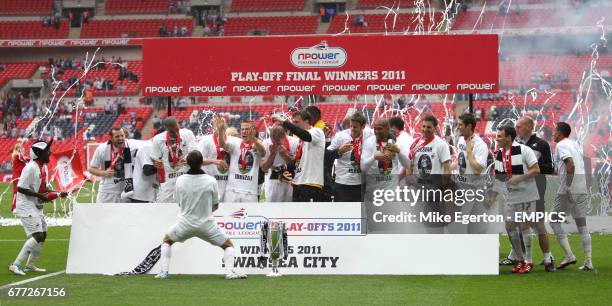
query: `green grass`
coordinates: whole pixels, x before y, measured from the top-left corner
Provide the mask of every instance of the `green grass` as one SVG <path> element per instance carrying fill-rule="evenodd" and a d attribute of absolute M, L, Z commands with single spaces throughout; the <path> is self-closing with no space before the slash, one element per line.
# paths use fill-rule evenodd
<path fill-rule="evenodd" d="M 13 218 L 14 216 L 10 210 L 12 201 L 12 185 L 8 183 L 0 183 L 0 218 Z M 96 191 L 97 193 L 98 184 L 94 184 L 87 182 L 78 194 L 77 197 L 77 202 L 82 203 L 86 203 L 95 202 L 96 196 L 95 198 Z M 59 199 L 55 201 L 56 210 L 55 211 L 58 216 L 64 216 L 64 210 L 61 203 L 68 200 Z M 49 203 L 45 205 L 44 210 L 46 216 L 50 216 L 54 212 L 53 203 Z M 92 199 L 92 194 L 91 190 L 93 186 L 94 195 Z"/>
<path fill-rule="evenodd" d="M 157 280 L 151 275 L 124 277 L 61 274 L 24 285 L 24 287 L 65 287 L 67 292 L 66 298 L 8 298 L 6 289 L 0 293 L 0 305 L 94 305 L 217 304 L 284 304 L 289 305 L 354 304 L 481 305 L 551 304 L 560 305 L 609 305 L 611 296 L 610 289 L 612 282 L 612 235 L 593 234 L 593 260 L 597 271 L 583 272 L 572 266 L 566 271 L 546 273 L 541 266 L 536 266 L 535 271 L 527 275 L 513 275 L 508 267 L 502 267 L 499 276 L 285 276 L 279 279 L 270 279 L 263 276 L 253 276 L 243 281 L 226 281 L 219 275 L 210 276 L 174 275 L 169 280 Z M 0 227 L 0 286 L 40 275 L 65 270 L 70 227 L 50 227 L 47 241 L 38 261 L 39 266 L 47 268 L 49 272 L 42 274 L 30 274 L 25 277 L 13 275 L 5 268 L 14 260 L 26 237 L 21 227 Z M 10 189 L 0 202 L 0 216 L 9 217 Z M 580 238 L 576 235 L 570 235 L 570 241 L 576 254 L 581 254 Z M 562 253 L 555 239 L 551 236 L 552 253 L 560 260 Z M 500 235 L 502 256 L 507 254 L 510 247 L 506 237 Z M 534 260 L 538 261 L 543 257 L 534 241 Z M 82 194 L 78 201 L 88 202 L 92 195 Z M 421 264 L 416 262 L 406 262 L 407 266 Z M 0 193 L 8 186 L 0 184 Z M 583 257 L 579 255 L 579 264 Z"/>
<path fill-rule="evenodd" d="M 609 305 L 612 280 L 612 235 L 593 234 L 593 260 L 597 271 L 581 272 L 574 265 L 565 271 L 546 273 L 541 266 L 536 266 L 535 271 L 527 275 L 511 274 L 508 267 L 502 267 L 499 276 L 285 276 L 279 279 L 270 279 L 263 276 L 251 276 L 248 280 L 226 281 L 219 275 L 210 276 L 174 275 L 168 280 L 154 279 L 152 275 L 121 277 L 62 274 L 27 284 L 26 287 L 65 287 L 68 293 L 66 298 L 9 298 L 6 291 L 0 292 L 0 305 L 39 305 L 44 301 L 44 305 L 98 305 L 205 304 L 374 304 L 513 305 L 520 304 L 593 305 Z M 68 241 L 51 241 L 46 243 L 38 263 L 50 272 L 65 270 Z M 6 242 L 7 239 L 24 240 L 22 227 L 5 227 L 0 230 L 0 263 L 8 265 L 14 258 L 22 245 L 22 241 Z M 49 232 L 49 239 L 68 239 L 70 227 L 52 227 Z M 0 286 L 34 276 L 20 277 L 11 274 L 3 267 L 0 271 Z M 576 253 L 580 254 L 580 243 L 578 235 L 571 235 L 570 240 Z M 562 253 L 551 235 L 553 254 L 560 258 Z M 506 254 L 509 248 L 506 237 L 500 237 L 502 244 L 501 254 Z M 537 261 L 542 257 L 536 246 L 533 257 Z M 420 264 L 407 262 L 403 264 Z"/>

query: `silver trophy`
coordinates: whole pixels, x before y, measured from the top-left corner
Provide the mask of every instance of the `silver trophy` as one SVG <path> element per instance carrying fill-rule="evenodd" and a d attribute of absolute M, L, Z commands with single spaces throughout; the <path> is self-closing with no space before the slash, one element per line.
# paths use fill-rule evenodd
<path fill-rule="evenodd" d="M 286 259 L 288 254 L 287 249 L 287 234 L 285 224 L 280 221 L 271 221 L 267 222 L 264 222 L 262 226 L 260 240 L 260 267 L 265 268 L 269 256 L 272 264 L 272 271 L 266 275 L 269 277 L 279 277 L 283 275 L 278 271 L 278 266 L 280 259 Z"/>

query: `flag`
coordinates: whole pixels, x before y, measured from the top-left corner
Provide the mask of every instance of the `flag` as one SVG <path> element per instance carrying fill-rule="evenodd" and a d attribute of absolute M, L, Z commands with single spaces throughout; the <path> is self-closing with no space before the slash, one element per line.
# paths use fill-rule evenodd
<path fill-rule="evenodd" d="M 85 177 L 83 173 L 81 160 L 78 152 L 74 152 L 73 156 L 73 150 L 65 150 L 67 151 L 53 152 L 50 158 L 49 169 L 52 179 L 55 183 L 58 190 L 63 191 L 71 191 L 80 188 L 83 184 L 85 180 Z"/>

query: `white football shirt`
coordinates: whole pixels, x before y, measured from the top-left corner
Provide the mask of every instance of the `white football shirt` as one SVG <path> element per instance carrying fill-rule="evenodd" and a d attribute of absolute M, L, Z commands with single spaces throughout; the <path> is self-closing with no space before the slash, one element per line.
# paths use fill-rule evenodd
<path fill-rule="evenodd" d="M 140 201 L 155 202 L 155 186 L 157 183 L 157 178 L 155 174 L 147 176 L 143 174 L 143 167 L 146 165 L 154 165 L 153 161 L 151 158 L 151 153 L 152 143 L 149 142 L 139 149 L 134 160 L 133 183 L 134 192 L 131 198 Z"/>
<path fill-rule="evenodd" d="M 366 140 L 362 133 L 361 142 L 361 148 L 357 148 L 357 146 L 353 146 L 352 150 L 346 152 L 336 159 L 335 172 L 335 182 L 339 184 L 348 185 L 361 185 L 361 165 L 356 159 L 355 151 L 358 150 L 357 155 L 358 156 L 363 153 L 363 145 Z M 350 128 L 337 133 L 333 138 L 330 145 L 326 150 L 335 150 L 347 143 L 353 144 L 353 139 Z"/>
<path fill-rule="evenodd" d="M 467 147 L 465 138 L 461 136 L 458 141 L 457 148 L 458 152 L 457 159 L 459 169 L 459 173 L 456 177 L 459 185 L 475 187 L 482 186 L 486 183 L 486 173 L 488 152 L 488 148 L 485 142 L 477 135 L 475 133 L 470 141 L 473 143 L 473 153 L 477 163 L 484 170 L 479 174 L 476 175 L 467 157 Z"/>
<path fill-rule="evenodd" d="M 311 142 L 302 142 L 302 147 L 301 156 L 298 160 L 296 155 L 296 169 L 295 173 L 294 184 L 300 185 L 307 184 L 323 186 L 324 184 L 324 173 L 323 164 L 325 152 L 325 136 L 322 130 L 314 127 L 311 127 L 308 131 L 312 138 Z"/>
<path fill-rule="evenodd" d="M 167 181 L 174 180 L 188 170 L 188 166 L 185 165 L 181 167 L 177 166 L 175 168 L 172 163 L 170 152 L 168 148 L 166 136 L 168 132 L 164 132 L 157 135 L 153 138 L 151 153 L 151 158 L 154 160 L 162 159 L 164 165 L 165 175 L 165 180 Z M 187 129 L 179 129 L 180 141 L 180 148 L 178 148 L 178 159 L 185 157 L 189 152 L 195 148 L 195 137 L 192 131 Z M 173 138 L 170 145 L 173 152 L 176 152 L 176 141 Z"/>
<path fill-rule="evenodd" d="M 562 194 L 566 193 L 567 187 L 566 188 L 567 173 L 567 169 L 564 162 L 567 158 L 571 158 L 574 164 L 574 175 L 572 181 L 570 192 L 573 194 L 587 194 L 588 192 L 586 184 L 585 170 L 582 150 L 580 146 L 576 141 L 565 138 L 557 144 L 553 158 L 559 175 L 560 185 L 557 193 Z"/>
<path fill-rule="evenodd" d="M 41 216 L 43 215 L 43 204 L 39 202 L 39 198 L 32 196 L 28 196 L 18 191 L 16 198 L 16 210 L 15 212 L 18 217 Z M 40 192 L 41 182 L 41 172 L 39 166 L 36 161 L 32 160 L 26 164 L 19 179 L 18 186 L 19 187 L 31 190 L 36 192 Z M 45 184 L 48 184 L 48 180 L 49 178 L 47 166 L 43 164 L 43 171 L 47 173 L 47 174 L 44 180 Z"/>
<path fill-rule="evenodd" d="M 424 179 L 431 175 L 439 175 L 444 174 L 442 164 L 451 160 L 449 145 L 439 137 L 434 135 L 434 140 L 424 146 L 421 145 L 426 141 L 423 137 L 415 146 L 414 149 L 416 151 L 412 159 L 410 159 L 410 149 L 408 155 L 408 167 L 412 167 L 412 174 L 419 178 Z"/>
<path fill-rule="evenodd" d="M 215 180 L 212 176 L 205 174 L 185 174 L 177 178 L 174 197 L 178 203 L 180 211 L 178 217 L 179 221 L 185 222 L 195 227 L 207 221 L 213 219 L 212 212 L 212 206 L 219 203 L 218 188 Z"/>
<path fill-rule="evenodd" d="M 228 138 L 227 143 L 229 147 L 229 151 L 231 160 L 229 168 L 228 180 L 226 188 L 226 192 L 235 192 L 244 193 L 252 195 L 258 195 L 258 189 L 259 167 L 261 158 L 258 153 L 254 143 L 250 146 L 245 143 L 243 147 L 243 140 L 240 138 Z"/>

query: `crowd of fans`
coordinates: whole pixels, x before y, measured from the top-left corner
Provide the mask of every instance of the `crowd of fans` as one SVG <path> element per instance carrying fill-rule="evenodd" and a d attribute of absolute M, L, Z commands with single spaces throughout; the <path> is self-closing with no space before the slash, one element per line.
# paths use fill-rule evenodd
<path fill-rule="evenodd" d="M 86 59 L 81 60 L 74 58 L 50 58 L 49 60 L 51 83 L 52 88 L 61 91 L 67 91 L 72 84 L 75 91 L 75 96 L 79 97 L 83 95 L 87 97 L 93 97 L 93 91 L 111 91 L 116 90 L 118 95 L 121 95 L 126 89 L 124 82 L 126 80 L 136 83 L 139 81 L 138 75 L 129 69 L 128 62 L 119 57 L 112 56 L 110 60 L 104 57 L 95 65 L 90 68 L 94 70 L 105 70 L 110 64 L 117 72 L 117 84 L 114 78 L 106 79 L 103 77 L 90 78 L 83 80 L 76 76 L 71 77 L 67 79 L 63 77 L 67 70 L 85 70 Z"/>

